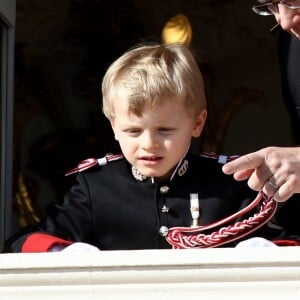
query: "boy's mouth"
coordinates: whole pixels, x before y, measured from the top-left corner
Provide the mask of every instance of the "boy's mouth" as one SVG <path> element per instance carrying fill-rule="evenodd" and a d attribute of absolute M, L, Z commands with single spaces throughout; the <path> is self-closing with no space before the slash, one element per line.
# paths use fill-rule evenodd
<path fill-rule="evenodd" d="M 163 157 L 161 156 L 144 156 L 139 158 L 141 159 L 139 160 L 143 161 L 147 163 L 147 162 L 152 163 L 150 162 L 154 163 L 159 161 L 163 159 Z"/>

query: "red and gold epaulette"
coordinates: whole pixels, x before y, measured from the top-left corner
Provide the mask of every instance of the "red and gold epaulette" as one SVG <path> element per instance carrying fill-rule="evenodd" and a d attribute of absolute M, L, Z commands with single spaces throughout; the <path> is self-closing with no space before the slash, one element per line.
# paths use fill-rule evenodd
<path fill-rule="evenodd" d="M 124 156 L 121 154 L 114 155 L 112 154 L 107 154 L 107 155 L 103 157 L 98 159 L 94 158 L 90 158 L 82 161 L 77 165 L 77 167 L 70 170 L 65 173 L 65 177 L 66 176 L 80 172 L 81 172 L 90 168 L 97 165 L 99 166 L 103 166 L 110 162 L 118 160 L 123 158 Z"/>
<path fill-rule="evenodd" d="M 221 164 L 226 164 L 226 163 L 231 161 L 239 157 L 239 155 L 233 155 L 229 156 L 227 155 L 223 155 L 217 154 L 213 152 L 204 152 L 200 154 L 200 156 L 208 158 L 211 158 L 219 161 L 217 162 Z"/>

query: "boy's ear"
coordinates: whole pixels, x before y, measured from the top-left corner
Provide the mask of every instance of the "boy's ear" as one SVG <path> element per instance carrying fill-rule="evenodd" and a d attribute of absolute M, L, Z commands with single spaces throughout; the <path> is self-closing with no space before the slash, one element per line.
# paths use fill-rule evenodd
<path fill-rule="evenodd" d="M 207 110 L 205 109 L 203 109 L 198 116 L 195 121 L 195 125 L 193 131 L 193 137 L 199 137 L 201 134 L 205 124 L 207 116 Z"/>

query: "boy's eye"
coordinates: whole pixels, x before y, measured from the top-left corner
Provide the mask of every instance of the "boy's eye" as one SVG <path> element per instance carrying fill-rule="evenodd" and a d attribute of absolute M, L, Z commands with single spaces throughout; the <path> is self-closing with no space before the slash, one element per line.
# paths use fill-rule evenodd
<path fill-rule="evenodd" d="M 125 130 L 126 133 L 133 134 L 137 134 L 141 132 L 141 129 L 136 128 L 133 128 Z"/>
<path fill-rule="evenodd" d="M 174 131 L 174 128 L 159 128 L 159 131 L 164 132 L 169 132 Z"/>

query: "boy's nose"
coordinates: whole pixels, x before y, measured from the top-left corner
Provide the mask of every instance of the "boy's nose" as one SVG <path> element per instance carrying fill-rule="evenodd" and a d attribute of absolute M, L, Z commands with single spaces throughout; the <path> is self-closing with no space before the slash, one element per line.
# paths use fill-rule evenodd
<path fill-rule="evenodd" d="M 144 133 L 142 139 L 142 146 L 144 149 L 148 149 L 157 148 L 158 146 L 158 142 L 156 137 L 155 134 L 151 133 Z"/>

